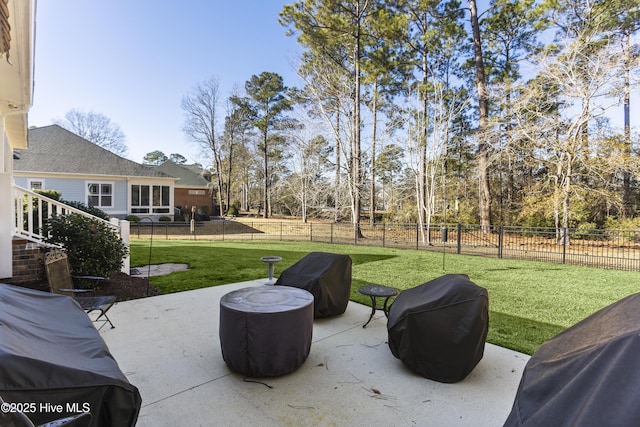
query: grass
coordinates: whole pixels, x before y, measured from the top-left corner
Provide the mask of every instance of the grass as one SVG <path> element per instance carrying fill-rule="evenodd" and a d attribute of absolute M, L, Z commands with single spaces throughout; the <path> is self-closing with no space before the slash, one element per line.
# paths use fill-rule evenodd
<path fill-rule="evenodd" d="M 358 286 L 369 283 L 380 283 L 400 289 L 407 289 L 448 273 L 465 273 L 477 284 L 487 289 L 489 294 L 490 324 L 487 341 L 497 345 L 530 354 L 543 342 L 598 310 L 626 296 L 639 291 L 638 273 L 527 261 L 497 259 L 412 250 L 302 242 L 245 241 L 241 242 L 181 241 L 153 241 L 151 252 L 151 263 L 188 263 L 191 270 L 152 278 L 151 283 L 161 289 L 164 294 L 267 277 L 267 267 L 259 258 L 266 255 L 279 255 L 284 259 L 276 265 L 275 276 L 311 251 L 319 251 L 349 254 L 353 260 L 352 301 L 369 304 L 369 299 L 357 293 Z M 149 261 L 149 240 L 132 240 L 131 245 L 131 266 L 146 265 Z"/>

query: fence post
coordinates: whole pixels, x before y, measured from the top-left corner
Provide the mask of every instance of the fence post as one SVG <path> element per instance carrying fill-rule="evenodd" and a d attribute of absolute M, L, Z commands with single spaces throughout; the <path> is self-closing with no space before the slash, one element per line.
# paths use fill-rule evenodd
<path fill-rule="evenodd" d="M 502 258 L 503 256 L 503 235 L 504 229 L 502 225 L 498 226 L 498 258 Z"/>
<path fill-rule="evenodd" d="M 312 243 L 313 239 L 313 234 L 312 227 L 313 229 L 312 224 L 314 223 L 309 223 L 309 239 Z"/>
<path fill-rule="evenodd" d="M 416 239 L 415 241 L 416 245 L 416 250 L 420 249 L 419 248 L 419 223 L 416 223 L 416 235 L 415 233 Z"/>
<path fill-rule="evenodd" d="M 283 239 L 283 222 L 281 222 L 280 225 L 280 241 L 284 240 Z"/>
<path fill-rule="evenodd" d="M 383 248 L 386 247 L 385 244 L 386 228 L 386 224 L 384 223 L 382 223 L 382 229 L 383 227 L 382 234 L 382 246 Z"/>
<path fill-rule="evenodd" d="M 330 243 L 333 243 L 333 227 L 334 223 L 332 222 L 330 225 Z"/>
<path fill-rule="evenodd" d="M 457 254 L 459 254 L 461 253 L 461 249 L 462 225 L 463 224 L 459 223 L 457 225 Z"/>
<path fill-rule="evenodd" d="M 568 228 L 564 227 L 563 230 L 563 244 L 562 263 L 565 264 L 566 262 L 566 256 L 567 242 L 567 238 Z"/>
<path fill-rule="evenodd" d="M 225 239 L 225 231 L 226 233 L 225 226 L 225 222 L 223 219 L 222 224 L 222 241 L 226 240 Z"/>

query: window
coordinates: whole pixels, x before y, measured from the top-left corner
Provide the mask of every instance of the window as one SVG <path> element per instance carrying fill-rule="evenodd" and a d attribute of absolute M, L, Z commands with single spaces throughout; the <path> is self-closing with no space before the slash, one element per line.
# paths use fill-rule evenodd
<path fill-rule="evenodd" d="M 131 185 L 131 199 L 132 213 L 170 213 L 170 186 L 163 186 L 135 185 Z"/>
<path fill-rule="evenodd" d="M 113 184 L 111 183 L 89 182 L 87 185 L 87 205 L 93 207 L 113 207 Z"/>
<path fill-rule="evenodd" d="M 40 180 L 29 180 L 29 188 L 32 190 L 43 190 L 44 188 L 44 181 Z"/>

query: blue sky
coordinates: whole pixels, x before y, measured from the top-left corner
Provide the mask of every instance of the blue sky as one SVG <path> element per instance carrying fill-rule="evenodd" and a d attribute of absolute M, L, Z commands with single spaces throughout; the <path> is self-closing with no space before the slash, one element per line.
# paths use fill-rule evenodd
<path fill-rule="evenodd" d="M 181 153 L 191 162 L 200 160 L 199 148 L 186 140 L 181 130 L 184 118 L 180 104 L 183 96 L 197 84 L 215 75 L 219 78 L 221 99 L 226 99 L 235 85 L 241 88 L 252 75 L 267 71 L 282 75 L 287 86 L 300 85 L 291 62 L 301 53 L 294 37 L 285 36 L 286 29 L 278 24 L 278 14 L 289 1 L 269 0 L 190 0 L 186 1 L 150 0 L 40 0 L 37 5 L 34 103 L 29 115 L 29 126 L 45 126 L 74 108 L 89 110 L 105 115 L 121 127 L 127 138 L 130 159 L 139 162 L 149 151 L 160 150 L 166 154 Z"/>
<path fill-rule="evenodd" d="M 37 5 L 34 103 L 29 115 L 29 124 L 33 126 L 47 126 L 73 108 L 88 110 L 103 114 L 119 125 L 126 136 L 130 159 L 141 163 L 146 153 L 156 150 L 184 155 L 191 162 L 204 162 L 198 146 L 186 140 L 181 130 L 184 121 L 181 100 L 195 85 L 213 76 L 220 80 L 220 99 L 226 99 L 235 87 L 242 88 L 249 78 L 264 71 L 276 72 L 282 76 L 286 86 L 300 86 L 293 65 L 301 50 L 294 37 L 286 37 L 286 29 L 278 24 L 278 15 L 284 5 L 295 0 L 39 0 Z M 479 0 L 480 13 L 486 9 L 487 0 Z M 220 121 L 224 119 L 224 105 L 220 105 Z"/>

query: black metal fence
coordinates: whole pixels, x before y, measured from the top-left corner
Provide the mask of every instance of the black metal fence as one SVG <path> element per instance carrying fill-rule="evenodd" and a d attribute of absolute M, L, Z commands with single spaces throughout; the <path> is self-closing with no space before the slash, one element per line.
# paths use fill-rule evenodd
<path fill-rule="evenodd" d="M 361 224 L 357 227 L 348 223 L 306 223 L 290 221 L 246 220 L 216 220 L 208 222 L 198 222 L 193 229 L 187 223 L 131 223 L 131 236 L 141 238 L 212 240 L 261 240 L 308 241 L 424 250 L 502 258 L 531 260 L 623 270 L 640 271 L 640 230 L 606 230 L 562 229 L 533 227 L 496 226 L 486 233 L 479 225 L 457 224 L 444 226 L 440 224 L 421 227 L 417 224 L 380 223 L 373 225 Z"/>

